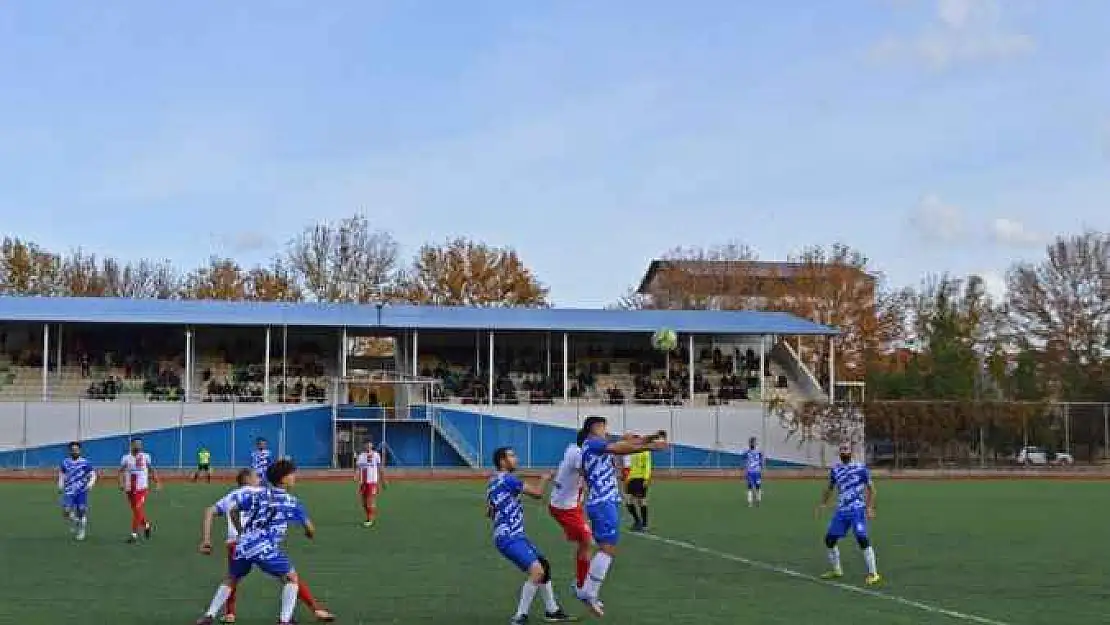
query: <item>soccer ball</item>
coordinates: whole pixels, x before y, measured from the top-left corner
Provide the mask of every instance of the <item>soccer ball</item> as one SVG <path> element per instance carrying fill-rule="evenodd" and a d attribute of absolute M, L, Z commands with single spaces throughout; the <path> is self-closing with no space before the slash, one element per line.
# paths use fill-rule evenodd
<path fill-rule="evenodd" d="M 652 334 L 652 345 L 657 350 L 666 352 L 674 350 L 677 346 L 678 342 L 677 334 L 672 329 L 661 329 Z"/>

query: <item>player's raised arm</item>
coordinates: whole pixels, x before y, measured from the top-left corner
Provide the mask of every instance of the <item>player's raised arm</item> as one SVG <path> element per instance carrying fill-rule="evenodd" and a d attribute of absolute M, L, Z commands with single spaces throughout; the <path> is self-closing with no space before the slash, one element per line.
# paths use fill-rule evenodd
<path fill-rule="evenodd" d="M 545 496 L 548 483 L 552 480 L 552 473 L 544 473 L 536 484 L 522 483 L 522 487 L 521 489 L 523 493 L 535 499 L 541 499 Z"/>
<path fill-rule="evenodd" d="M 627 455 L 637 453 L 644 451 L 658 451 L 666 448 L 666 433 L 662 430 L 654 434 L 642 437 L 638 436 L 632 436 L 624 440 L 608 443 L 606 447 L 606 451 L 614 455 Z"/>

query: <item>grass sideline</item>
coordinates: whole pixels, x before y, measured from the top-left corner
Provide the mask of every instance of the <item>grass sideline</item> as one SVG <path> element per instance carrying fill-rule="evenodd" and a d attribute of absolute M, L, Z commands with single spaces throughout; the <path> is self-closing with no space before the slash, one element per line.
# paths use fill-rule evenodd
<path fill-rule="evenodd" d="M 892 481 L 879 485 L 879 515 L 872 530 L 886 584 L 873 593 L 862 587 L 862 563 L 854 543 L 846 541 L 841 550 L 847 575 L 839 586 L 811 579 L 825 568 L 822 536 L 826 520 L 813 517 L 821 484 L 810 481 L 781 481 L 768 477 L 764 508 L 746 509 L 741 484 L 717 481 L 664 481 L 652 489 L 652 524 L 657 540 L 624 534 L 620 555 L 603 592 L 610 623 L 652 625 L 687 623 L 703 625 L 827 623 L 833 625 L 920 625 L 969 622 L 1021 625 L 1100 622 L 1105 616 L 1105 524 L 1110 508 L 1101 483 L 1033 481 Z M 314 544 L 295 534 L 288 540 L 292 557 L 314 592 L 339 614 L 344 624 L 449 622 L 460 625 L 508 622 L 522 577 L 491 548 L 480 482 L 414 481 L 391 484 L 383 491 L 381 526 L 362 529 L 352 484 L 306 481 L 297 488 L 320 528 Z M 78 545 L 70 539 L 58 512 L 56 491 L 48 484 L 28 481 L 0 485 L 5 508 L 0 558 L 9 574 L 0 593 L 0 624 L 53 625 L 71 620 L 119 625 L 190 624 L 206 604 L 223 569 L 221 559 L 196 554 L 201 512 L 230 485 L 171 484 L 151 496 L 150 513 L 157 526 L 154 541 L 134 546 L 123 544 L 128 516 L 121 496 L 107 482 L 93 492 L 90 541 Z M 542 504 L 527 504 L 529 534 L 554 563 L 558 592 L 572 613 L 583 611 L 566 597 L 572 570 L 570 550 Z M 240 623 L 273 623 L 278 591 L 273 583 L 253 574 L 242 590 Z"/>

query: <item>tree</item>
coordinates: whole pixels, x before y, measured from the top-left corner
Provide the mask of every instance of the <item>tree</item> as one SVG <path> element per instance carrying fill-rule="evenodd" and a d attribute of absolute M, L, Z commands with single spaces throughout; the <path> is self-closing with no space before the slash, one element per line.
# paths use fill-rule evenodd
<path fill-rule="evenodd" d="M 61 283 L 62 293 L 69 296 L 82 297 L 104 297 L 107 293 L 107 283 L 99 259 L 93 254 L 87 254 L 79 247 L 61 260 Z"/>
<path fill-rule="evenodd" d="M 303 294 L 296 280 L 296 276 L 290 268 L 280 259 L 274 259 L 268 267 L 257 266 L 250 270 L 246 278 L 247 286 L 247 299 L 258 301 L 296 302 L 303 300 Z"/>
<path fill-rule="evenodd" d="M 412 303 L 451 306 L 514 307 L 540 307 L 548 305 L 548 289 L 542 285 L 513 249 L 493 247 L 464 238 L 457 238 L 440 245 L 425 245 L 418 252 L 409 271 L 403 277 L 398 293 L 400 299 Z"/>
<path fill-rule="evenodd" d="M 735 242 L 706 248 L 690 247 L 676 247 L 665 253 L 656 266 L 656 271 L 645 293 L 634 292 L 620 301 L 616 306 L 661 309 L 724 309 L 729 310 L 758 309 L 764 307 L 768 279 L 772 280 L 776 277 L 768 272 L 768 266 L 758 262 L 758 256 L 753 249 L 743 244 Z"/>
<path fill-rule="evenodd" d="M 41 296 L 51 296 L 60 294 L 61 286 L 61 259 L 56 255 L 40 247 L 34 243 L 15 238 L 6 237 L 0 244 L 0 293 L 8 295 Z"/>
<path fill-rule="evenodd" d="M 173 299 L 180 295 L 183 280 L 176 268 L 168 260 L 154 261 L 145 259 L 134 262 L 122 263 L 118 260 L 110 257 L 104 259 L 101 270 L 105 284 L 105 296 L 138 299 Z"/>
<path fill-rule="evenodd" d="M 1047 247 L 1045 258 L 1036 263 L 1018 263 L 1007 275 L 1008 292 L 1006 318 L 1011 337 L 1019 347 L 1031 349 L 1039 355 L 1044 373 L 1059 391 L 1072 399 L 1098 391 L 1091 384 L 1104 376 L 1110 332 L 1110 234 L 1090 231 L 1077 235 L 1059 237 Z"/>
<path fill-rule="evenodd" d="M 334 224 L 321 223 L 308 227 L 289 245 L 286 262 L 295 275 L 299 284 L 316 302 L 356 302 L 363 303 L 384 299 L 396 279 L 399 247 L 392 236 L 386 232 L 372 230 L 366 216 L 356 215 Z"/>
<path fill-rule="evenodd" d="M 234 259 L 212 257 L 208 264 L 193 271 L 186 278 L 182 292 L 182 296 L 186 299 L 240 301 L 248 298 L 248 277 Z"/>

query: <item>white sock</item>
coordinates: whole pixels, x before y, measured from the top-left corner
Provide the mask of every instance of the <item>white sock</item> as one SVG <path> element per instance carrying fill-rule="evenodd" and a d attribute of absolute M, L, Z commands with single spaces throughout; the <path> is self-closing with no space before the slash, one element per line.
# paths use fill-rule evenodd
<path fill-rule="evenodd" d="M 754 492 L 755 500 L 757 503 L 761 502 L 762 497 L 762 493 L 761 490 L 757 490 Z"/>
<path fill-rule="evenodd" d="M 520 599 L 517 611 L 516 616 L 526 616 L 529 614 L 531 605 L 539 586 L 528 579 L 522 586 Z"/>
<path fill-rule="evenodd" d="M 87 528 L 88 521 L 87 517 L 81 517 L 78 521 L 78 528 L 80 532 L 84 533 Z"/>
<path fill-rule="evenodd" d="M 560 607 L 556 599 L 554 589 L 552 583 L 549 581 L 540 588 L 541 592 L 541 595 L 545 605 L 545 609 L 547 613 L 553 613 L 559 611 Z"/>
<path fill-rule="evenodd" d="M 840 555 L 838 547 L 834 546 L 828 550 L 828 560 L 832 571 L 840 572 L 841 570 Z"/>
<path fill-rule="evenodd" d="M 864 557 L 868 574 L 873 575 L 877 574 L 877 570 L 876 555 L 873 547 L 870 546 L 863 550 Z"/>
<path fill-rule="evenodd" d="M 747 494 L 747 502 L 750 506 L 753 502 L 753 491 L 748 489 Z"/>
<path fill-rule="evenodd" d="M 279 621 L 283 623 L 291 622 L 297 602 L 298 588 L 298 583 L 287 583 L 282 587 L 281 594 L 281 601 Z"/>
<path fill-rule="evenodd" d="M 215 617 L 226 602 L 230 596 L 232 591 L 230 587 L 225 584 L 221 584 L 218 588 L 214 596 L 206 613 L 207 616 L 211 617 Z"/>
<path fill-rule="evenodd" d="M 612 561 L 612 557 L 603 552 L 599 551 L 595 555 L 591 562 L 588 575 L 583 587 L 584 594 L 592 598 L 598 598 L 601 586 L 606 576 Z"/>

